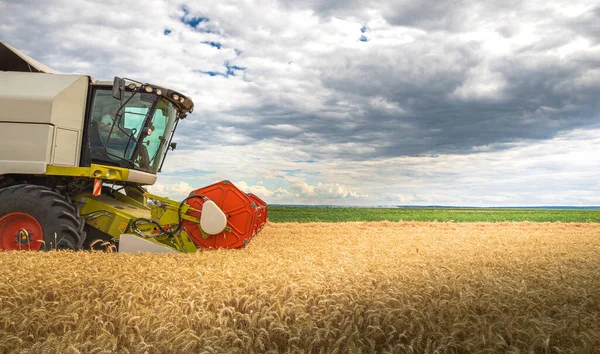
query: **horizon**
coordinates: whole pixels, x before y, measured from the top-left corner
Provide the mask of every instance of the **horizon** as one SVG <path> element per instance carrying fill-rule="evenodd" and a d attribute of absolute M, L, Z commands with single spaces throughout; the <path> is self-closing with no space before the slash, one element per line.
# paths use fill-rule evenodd
<path fill-rule="evenodd" d="M 279 204 L 275 203 L 269 205 L 275 207 L 304 207 L 327 208 L 379 208 L 402 209 L 548 209 L 577 210 L 581 209 L 592 210 L 600 210 L 600 205 L 580 206 L 557 205 L 519 206 L 465 206 L 443 205 L 344 205 L 310 204 Z"/>
<path fill-rule="evenodd" d="M 119 1 L 40 2 L 30 0 L 0 3 L 0 39 L 58 72 L 83 74 L 107 80 L 120 75 L 178 90 L 195 100 L 195 112 L 181 122 L 173 140 L 179 147 L 170 153 L 151 192 L 181 200 L 192 190 L 225 179 L 273 204 L 398 205 L 470 205 L 502 207 L 524 205 L 600 205 L 600 70 L 600 36 L 593 25 L 600 21 L 600 8 L 595 1 L 528 3 L 480 2 L 414 1 L 347 2 L 319 0 L 308 3 L 287 1 L 259 2 Z"/>

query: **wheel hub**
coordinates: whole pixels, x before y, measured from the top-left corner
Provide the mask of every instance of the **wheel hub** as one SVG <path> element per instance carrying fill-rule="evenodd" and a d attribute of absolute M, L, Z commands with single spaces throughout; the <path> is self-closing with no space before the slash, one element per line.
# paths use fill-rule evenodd
<path fill-rule="evenodd" d="M 0 219 L 0 250 L 38 250 L 42 247 L 43 241 L 43 234 L 41 226 L 37 220 L 30 214 L 18 212 L 14 212 L 3 215 Z"/>
<path fill-rule="evenodd" d="M 29 230 L 25 229 L 21 229 L 18 234 L 15 234 L 15 237 L 17 240 L 21 245 L 22 246 L 29 245 L 31 241 L 31 236 Z"/>

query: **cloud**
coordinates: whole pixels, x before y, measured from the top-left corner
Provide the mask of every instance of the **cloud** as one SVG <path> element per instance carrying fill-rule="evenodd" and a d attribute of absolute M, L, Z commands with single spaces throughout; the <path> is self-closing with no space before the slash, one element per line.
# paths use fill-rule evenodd
<path fill-rule="evenodd" d="M 238 188 L 246 193 L 251 193 L 256 195 L 260 197 L 270 197 L 277 193 L 281 193 L 283 191 L 274 191 L 270 190 L 263 185 L 262 186 L 262 182 L 260 182 L 256 185 L 250 186 L 244 181 L 240 181 L 238 182 L 234 182 L 234 184 Z"/>
<path fill-rule="evenodd" d="M 555 0 L 542 3 L 507 1 L 414 1 L 404 0 L 362 1 L 195 2 L 150 0 L 146 2 L 40 1 L 1 1 L 0 38 L 60 72 L 88 74 L 106 80 L 118 75 L 161 84 L 193 96 L 197 110 L 180 124 L 177 134 L 178 150 L 170 153 L 158 189 L 184 182 L 196 188 L 221 179 L 241 180 L 275 202 L 305 197 L 307 202 L 382 203 L 397 195 L 397 202 L 492 203 L 524 203 L 528 200 L 582 203 L 595 199 L 587 194 L 598 189 L 586 165 L 554 164 L 551 173 L 564 179 L 542 178 L 542 186 L 535 186 L 538 195 L 528 194 L 520 186 L 531 186 L 528 172 L 513 169 L 532 159 L 523 153 L 507 164 L 505 157 L 532 146 L 544 146 L 545 151 L 533 153 L 541 162 L 562 151 L 562 144 L 574 151 L 588 149 L 586 141 L 596 141 L 587 132 L 598 134 L 595 126 L 600 120 L 600 90 L 598 8 L 596 2 Z M 465 170 L 494 182 L 478 181 L 489 189 L 488 198 L 472 183 Z M 496 184 L 511 174 L 516 176 L 509 187 Z M 569 189 L 556 195 L 556 186 L 569 182 Z M 498 167 L 486 175 L 472 166 L 488 171 L 490 165 Z M 183 188 L 163 192 L 184 195 Z M 294 182 L 286 171 L 297 171 Z M 571 140 L 571 133 L 587 138 Z M 514 199 L 517 190 L 524 198 Z"/>
<path fill-rule="evenodd" d="M 263 181 L 259 181 L 256 185 L 249 185 L 246 181 L 233 182 L 238 188 L 247 193 L 253 193 L 260 197 L 273 202 L 278 203 L 314 204 L 329 203 L 339 204 L 349 200 L 354 203 L 358 200 L 368 198 L 368 195 L 363 195 L 358 192 L 338 183 L 326 183 L 318 182 L 313 185 L 309 184 L 305 179 L 296 177 L 287 177 L 285 178 L 287 188 L 278 187 L 271 190 L 265 186 Z"/>
<path fill-rule="evenodd" d="M 323 200 L 349 199 L 365 198 L 369 196 L 359 194 L 358 192 L 350 189 L 346 186 L 336 183 L 326 183 L 318 182 L 313 185 L 311 185 L 301 178 L 290 177 L 286 179 L 288 180 L 290 193 L 296 198 L 302 199 Z"/>
<path fill-rule="evenodd" d="M 170 198 L 176 200 L 181 200 L 188 196 L 193 190 L 198 188 L 194 188 L 186 182 L 182 181 L 170 184 L 158 183 L 148 187 L 149 192 L 158 195 Z"/>
<path fill-rule="evenodd" d="M 191 159 L 201 161 L 220 161 L 211 164 L 215 169 L 212 173 L 184 178 L 197 188 L 235 175 L 234 183 L 243 190 L 255 193 L 269 203 L 360 205 L 400 205 L 515 206 L 548 205 L 600 205 L 600 180 L 598 176 L 600 161 L 600 126 L 590 130 L 579 129 L 548 140 L 508 143 L 504 147 L 481 146 L 467 154 L 443 154 L 432 156 L 397 157 L 355 161 L 335 159 L 305 163 L 297 151 L 283 149 L 276 155 L 278 144 L 271 142 L 261 142 L 242 161 L 231 158 L 239 148 L 232 146 L 216 146 L 207 151 L 198 151 L 174 156 L 164 165 L 170 170 L 168 180 L 177 183 L 177 168 Z M 166 177 L 161 176 L 161 181 L 167 182 Z"/>

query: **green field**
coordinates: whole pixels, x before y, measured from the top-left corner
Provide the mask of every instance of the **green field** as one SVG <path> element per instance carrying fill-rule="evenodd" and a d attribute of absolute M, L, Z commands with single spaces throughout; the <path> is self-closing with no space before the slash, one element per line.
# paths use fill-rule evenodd
<path fill-rule="evenodd" d="M 285 206 L 270 206 L 268 216 L 269 222 L 339 222 L 362 221 L 429 221 L 452 222 L 493 222 L 516 221 L 547 222 L 600 222 L 600 210 L 569 210 L 547 209 L 498 209 L 476 208 L 472 209 L 454 208 L 359 208 L 333 207 L 307 207 Z"/>

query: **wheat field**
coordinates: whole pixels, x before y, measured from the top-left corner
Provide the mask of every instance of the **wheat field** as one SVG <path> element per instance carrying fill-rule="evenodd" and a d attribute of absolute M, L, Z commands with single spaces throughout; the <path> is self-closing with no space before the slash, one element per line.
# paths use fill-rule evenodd
<path fill-rule="evenodd" d="M 0 353 L 33 353 L 232 353 L 301 352 L 328 353 L 600 353 L 600 225 L 568 223 L 449 223 L 385 222 L 270 224 L 243 250 L 206 252 L 190 255 L 134 255 L 94 252 L 0 253 Z"/>

